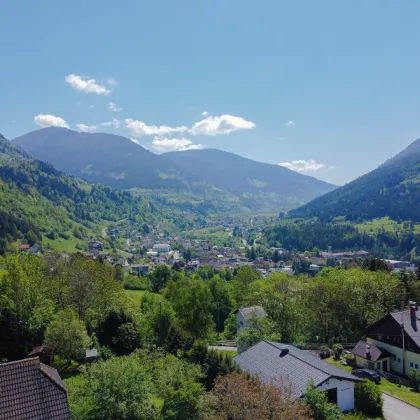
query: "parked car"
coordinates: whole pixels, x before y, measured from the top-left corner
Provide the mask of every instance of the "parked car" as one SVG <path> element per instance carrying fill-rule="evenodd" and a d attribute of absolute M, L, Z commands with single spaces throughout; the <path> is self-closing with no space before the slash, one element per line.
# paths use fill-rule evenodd
<path fill-rule="evenodd" d="M 354 369 L 352 372 L 353 375 L 358 377 L 361 378 L 368 379 L 372 381 L 377 384 L 381 383 L 381 379 L 380 375 L 376 372 L 372 370 L 368 369 Z"/>

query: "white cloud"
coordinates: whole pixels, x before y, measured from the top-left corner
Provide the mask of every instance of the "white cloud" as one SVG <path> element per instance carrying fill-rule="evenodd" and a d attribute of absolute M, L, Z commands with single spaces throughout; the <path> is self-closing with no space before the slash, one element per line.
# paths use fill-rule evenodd
<path fill-rule="evenodd" d="M 63 118 L 48 114 L 39 114 L 33 118 L 33 121 L 39 126 L 43 128 L 50 127 L 54 126 L 57 127 L 69 128 L 69 126 L 65 120 Z"/>
<path fill-rule="evenodd" d="M 202 116 L 206 117 L 209 116 L 209 112 L 207 111 L 203 111 L 202 114 Z"/>
<path fill-rule="evenodd" d="M 255 123 L 246 120 L 241 117 L 227 115 L 215 116 L 217 117 L 209 116 L 202 120 L 195 123 L 190 127 L 184 126 L 173 127 L 164 125 L 159 126 L 155 125 L 148 125 L 142 121 L 131 119 L 125 119 L 125 125 L 133 137 L 150 136 L 154 136 L 163 137 L 172 135 L 176 133 L 185 133 L 187 132 L 193 135 L 202 135 L 213 136 L 221 134 L 229 134 L 238 130 L 251 129 L 255 127 Z"/>
<path fill-rule="evenodd" d="M 317 171 L 321 169 L 329 169 L 333 167 L 327 165 L 324 163 L 319 163 L 312 159 L 308 159 L 310 160 L 294 160 L 290 162 L 285 162 L 279 163 L 279 165 L 298 172 L 304 172 Z"/>
<path fill-rule="evenodd" d="M 111 121 L 102 122 L 101 125 L 101 126 L 108 127 L 112 126 L 117 129 L 119 128 L 121 124 L 121 120 L 119 120 L 113 117 Z"/>
<path fill-rule="evenodd" d="M 103 95 L 108 96 L 112 91 L 105 86 L 97 83 L 95 79 L 90 79 L 82 77 L 78 75 L 70 74 L 65 77 L 65 81 L 76 90 L 81 91 L 87 93 L 91 93 L 99 95 Z"/>
<path fill-rule="evenodd" d="M 109 102 L 108 105 L 108 109 L 112 110 L 114 112 L 118 112 L 122 110 L 122 108 L 118 108 L 116 104 L 112 102 Z"/>
<path fill-rule="evenodd" d="M 216 116 L 214 117 L 210 116 L 198 122 L 194 123 L 191 129 L 189 130 L 191 134 L 196 135 L 207 135 L 214 136 L 220 134 L 229 134 L 233 132 L 238 130 L 251 129 L 256 126 L 254 122 L 245 120 L 241 117 L 234 116 L 228 115 L 222 115 L 220 116 Z"/>
<path fill-rule="evenodd" d="M 293 120 L 289 120 L 289 121 L 285 123 L 285 126 L 290 126 L 294 125 L 295 122 Z"/>
<path fill-rule="evenodd" d="M 95 104 L 91 104 L 90 106 L 89 104 L 89 108 L 91 108 L 91 109 L 95 108 L 96 105 Z"/>
<path fill-rule="evenodd" d="M 194 150 L 203 149 L 205 146 L 201 144 L 194 144 L 189 140 L 185 138 L 171 138 L 173 139 L 154 137 L 152 144 L 153 148 L 159 152 L 168 152 L 177 151 Z"/>
<path fill-rule="evenodd" d="M 174 133 L 180 133 L 185 132 L 189 129 L 185 126 L 178 127 L 160 126 L 152 125 L 150 126 L 141 121 L 136 120 L 132 119 L 126 119 L 125 122 L 126 127 L 130 130 L 132 136 L 137 137 L 154 135 L 155 136 L 163 136 L 168 135 Z"/>
<path fill-rule="evenodd" d="M 98 127 L 99 126 L 93 125 L 88 126 L 90 125 L 81 124 L 77 124 L 76 127 L 79 130 L 83 132 L 94 132 Z"/>
<path fill-rule="evenodd" d="M 115 86 L 117 85 L 117 81 L 113 78 L 108 78 L 106 81 L 107 84 L 111 86 Z"/>

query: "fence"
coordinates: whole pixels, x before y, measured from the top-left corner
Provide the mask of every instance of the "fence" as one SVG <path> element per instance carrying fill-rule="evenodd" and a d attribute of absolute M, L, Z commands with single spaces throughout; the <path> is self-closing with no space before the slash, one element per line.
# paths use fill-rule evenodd
<path fill-rule="evenodd" d="M 410 387 L 410 381 L 407 379 L 396 375 L 389 372 L 381 371 L 383 370 L 376 369 L 375 371 L 382 377 L 388 380 L 393 383 L 404 386 L 409 387 Z"/>
<path fill-rule="evenodd" d="M 304 343 L 302 344 L 292 344 L 296 347 L 302 350 L 314 350 L 318 351 L 321 347 L 325 347 L 332 348 L 332 344 L 318 343 Z M 355 347 L 357 343 L 341 343 L 343 347 L 344 350 L 351 350 Z"/>
<path fill-rule="evenodd" d="M 216 345 L 221 346 L 231 347 L 235 347 L 237 346 L 237 342 L 233 340 L 223 340 L 225 341 L 220 341 L 216 342 Z"/>

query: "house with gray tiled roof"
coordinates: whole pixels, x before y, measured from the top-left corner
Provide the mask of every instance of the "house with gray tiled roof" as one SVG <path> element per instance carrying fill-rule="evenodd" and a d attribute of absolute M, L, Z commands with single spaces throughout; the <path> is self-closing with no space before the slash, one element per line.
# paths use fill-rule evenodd
<path fill-rule="evenodd" d="M 5 420 L 27 419 L 36 420 L 70 420 L 71 416 L 69 406 L 66 389 L 57 371 L 49 366 L 45 365 L 36 357 L 8 363 L 0 364 L 0 419 Z"/>
<path fill-rule="evenodd" d="M 336 403 L 342 411 L 354 410 L 354 384 L 363 380 L 349 373 L 323 361 L 309 352 L 301 350 L 291 345 L 268 341 L 261 341 L 234 357 L 233 361 L 241 370 L 259 378 L 263 383 L 274 386 L 279 385 L 285 386 L 290 391 L 291 397 L 296 399 L 303 397 L 311 381 L 319 391 L 326 391 L 330 402 Z"/>
<path fill-rule="evenodd" d="M 243 328 L 247 328 L 252 326 L 252 320 L 259 318 L 267 317 L 267 314 L 262 306 L 253 306 L 251 307 L 245 307 L 239 308 L 236 314 L 236 318 L 237 332 L 238 332 Z"/>

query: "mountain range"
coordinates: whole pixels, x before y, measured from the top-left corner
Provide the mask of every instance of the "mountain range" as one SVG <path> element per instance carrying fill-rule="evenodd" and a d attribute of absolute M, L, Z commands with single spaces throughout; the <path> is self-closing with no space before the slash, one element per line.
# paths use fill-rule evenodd
<path fill-rule="evenodd" d="M 139 223 L 150 222 L 156 219 L 148 202 L 125 191 L 119 191 L 103 185 L 90 185 L 83 181 L 67 175 L 50 164 L 33 158 L 17 146 L 0 136 L 0 254 L 14 244 L 25 242 L 50 245 L 59 244 L 59 248 L 75 250 L 78 242 L 81 248 L 84 243 L 83 238 L 100 235 L 101 225 L 128 217 Z"/>
<path fill-rule="evenodd" d="M 212 149 L 194 150 L 156 155 L 125 137 L 102 133 L 82 133 L 63 128 L 51 127 L 31 132 L 13 140 L 13 144 L 17 145 L 34 157 L 50 163 L 66 173 L 94 183 L 98 182 L 120 189 L 142 188 L 147 189 L 168 189 L 191 192 L 220 200 L 220 195 L 226 193 L 238 202 L 238 206 L 259 211 L 274 211 L 287 210 L 307 202 L 334 189 L 335 186 L 312 177 L 297 173 L 281 166 L 257 162 L 234 154 Z"/>
<path fill-rule="evenodd" d="M 331 221 L 337 218 L 344 218 L 350 221 L 357 221 L 370 220 L 387 216 L 394 220 L 420 222 L 420 138 L 397 155 L 384 163 L 374 170 L 341 187 L 318 198 L 309 203 L 289 212 L 290 217 L 310 218 L 315 217 L 322 221 Z"/>

